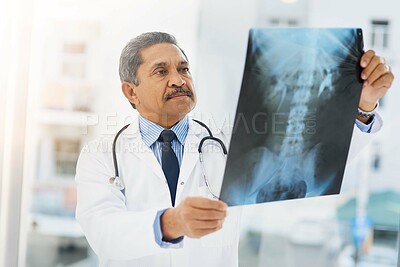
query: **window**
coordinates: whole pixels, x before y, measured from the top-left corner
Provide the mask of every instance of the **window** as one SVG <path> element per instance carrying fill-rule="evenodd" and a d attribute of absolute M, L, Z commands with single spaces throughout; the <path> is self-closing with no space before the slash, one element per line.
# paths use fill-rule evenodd
<path fill-rule="evenodd" d="M 55 144 L 55 165 L 56 176 L 69 176 L 73 177 L 75 175 L 76 163 L 78 159 L 81 147 L 80 140 L 57 139 L 54 140 Z"/>
<path fill-rule="evenodd" d="M 381 144 L 379 143 L 374 143 L 373 146 L 373 152 L 371 156 L 371 169 L 376 172 L 380 171 L 382 166 L 381 148 Z"/>
<path fill-rule="evenodd" d="M 374 48 L 383 49 L 387 49 L 389 46 L 389 26 L 390 24 L 388 20 L 372 20 L 372 27 L 371 46 Z"/>
<path fill-rule="evenodd" d="M 372 169 L 375 171 L 379 171 L 381 166 L 381 158 L 380 154 L 376 153 L 373 157 L 372 162 Z"/>
<path fill-rule="evenodd" d="M 293 18 L 271 18 L 268 23 L 270 26 L 285 27 L 291 27 L 298 26 L 299 24 L 298 20 Z"/>

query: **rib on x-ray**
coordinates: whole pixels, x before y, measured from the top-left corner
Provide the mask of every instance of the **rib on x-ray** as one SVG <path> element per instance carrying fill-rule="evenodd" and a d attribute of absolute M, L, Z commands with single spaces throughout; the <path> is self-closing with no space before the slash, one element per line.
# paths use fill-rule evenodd
<path fill-rule="evenodd" d="M 240 95 L 224 178 L 219 197 L 230 205 L 241 205 L 333 194 L 338 194 L 340 190 L 362 85 L 359 63 L 363 50 L 362 29 L 319 29 L 272 28 L 250 30 L 246 62 Z"/>

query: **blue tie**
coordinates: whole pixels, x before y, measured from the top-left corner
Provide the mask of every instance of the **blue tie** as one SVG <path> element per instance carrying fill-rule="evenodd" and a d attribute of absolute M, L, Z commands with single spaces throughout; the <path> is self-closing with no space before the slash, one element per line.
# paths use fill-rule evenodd
<path fill-rule="evenodd" d="M 175 153 L 172 148 L 172 140 L 176 137 L 175 133 L 171 130 L 163 130 L 160 135 L 158 141 L 162 142 L 162 168 L 168 183 L 172 204 L 173 207 L 175 203 L 176 188 L 179 175 L 179 164 Z"/>

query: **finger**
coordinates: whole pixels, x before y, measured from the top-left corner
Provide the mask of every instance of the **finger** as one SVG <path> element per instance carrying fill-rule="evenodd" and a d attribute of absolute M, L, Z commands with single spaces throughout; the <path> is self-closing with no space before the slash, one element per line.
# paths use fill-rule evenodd
<path fill-rule="evenodd" d="M 208 210 L 193 208 L 191 211 L 191 215 L 190 215 L 192 219 L 201 220 L 215 220 L 222 219 L 226 218 L 227 214 L 227 212 L 226 211 Z"/>
<path fill-rule="evenodd" d="M 366 67 L 367 67 L 369 63 L 370 63 L 372 59 L 375 55 L 375 52 L 372 50 L 368 50 L 366 53 L 365 52 L 361 58 L 360 63 L 361 67 L 365 68 Z"/>
<path fill-rule="evenodd" d="M 187 198 L 176 208 L 180 211 L 179 213 L 181 218 L 185 221 L 189 221 L 194 219 L 199 220 L 224 219 L 227 215 L 227 209 L 211 209 L 207 206 L 203 206 L 198 203 L 203 203 L 202 199 Z M 213 202 L 217 202 L 207 199 L 206 200 Z M 206 205 L 209 202 L 205 201 Z M 224 204 L 226 203 L 221 202 Z"/>
<path fill-rule="evenodd" d="M 193 231 L 200 230 L 213 229 L 221 227 L 223 224 L 224 220 L 213 220 L 201 221 L 194 220 L 187 224 L 187 226 Z"/>
<path fill-rule="evenodd" d="M 361 78 L 364 80 L 368 79 L 373 71 L 377 68 L 378 65 L 383 64 L 382 61 L 381 57 L 377 56 L 374 56 L 371 60 L 370 62 L 362 72 L 361 74 Z"/>
<path fill-rule="evenodd" d="M 211 209 L 222 211 L 225 211 L 227 208 L 227 204 L 222 201 L 218 200 L 213 200 L 206 198 L 201 197 L 197 197 L 195 198 L 187 198 L 188 202 L 189 205 L 195 208 L 202 209 L 210 210 Z"/>
<path fill-rule="evenodd" d="M 393 83 L 394 77 L 393 73 L 390 72 L 383 75 L 372 84 L 372 87 L 377 88 L 384 88 L 389 89 Z"/>
<path fill-rule="evenodd" d="M 365 86 L 370 85 L 372 84 L 382 76 L 390 72 L 390 67 L 389 69 L 388 65 L 380 63 L 376 67 L 365 82 L 364 84 Z"/>
<path fill-rule="evenodd" d="M 189 237 L 194 238 L 200 238 L 207 235 L 217 231 L 221 229 L 222 227 L 223 226 L 211 229 L 204 229 L 196 230 L 186 235 Z"/>

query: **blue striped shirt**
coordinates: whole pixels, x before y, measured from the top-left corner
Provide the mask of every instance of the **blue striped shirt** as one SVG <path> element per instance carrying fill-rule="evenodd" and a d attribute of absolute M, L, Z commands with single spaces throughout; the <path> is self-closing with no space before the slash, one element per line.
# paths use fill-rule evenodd
<path fill-rule="evenodd" d="M 162 165 L 161 161 L 162 155 L 162 142 L 157 141 L 161 133 L 164 129 L 163 127 L 155 123 L 150 121 L 139 115 L 139 129 L 143 140 L 146 145 L 152 150 L 160 165 Z M 188 132 L 189 126 L 188 121 L 188 117 L 185 117 L 170 129 L 176 134 L 177 138 L 174 139 L 171 144 L 180 165 L 182 161 L 184 149 L 184 145 Z M 156 217 L 154 221 L 153 226 L 155 236 L 155 240 L 160 247 L 180 247 L 179 243 L 180 244 L 183 240 L 183 236 L 173 240 L 167 241 L 163 241 L 163 234 L 161 228 L 161 224 L 160 219 L 162 215 L 166 210 L 166 209 L 157 212 Z"/>
<path fill-rule="evenodd" d="M 161 133 L 165 128 L 155 123 L 150 121 L 139 115 L 139 129 L 143 140 L 146 145 L 152 150 L 160 165 L 161 165 L 162 151 L 162 142 L 157 141 Z M 175 133 L 177 137 L 172 142 L 172 147 L 177 157 L 180 166 L 182 161 L 184 150 L 184 145 L 188 132 L 189 126 L 188 121 L 188 117 L 184 117 L 184 118 L 172 127 L 170 129 Z"/>

